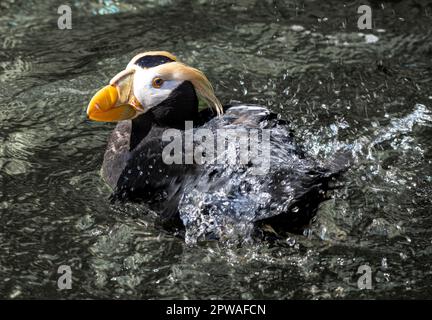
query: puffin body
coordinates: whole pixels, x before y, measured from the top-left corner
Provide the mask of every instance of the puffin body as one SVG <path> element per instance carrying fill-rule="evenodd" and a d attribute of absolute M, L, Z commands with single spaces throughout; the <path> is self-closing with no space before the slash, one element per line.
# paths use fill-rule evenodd
<path fill-rule="evenodd" d="M 253 226 L 258 234 L 263 234 L 266 229 L 278 234 L 286 232 L 301 232 L 316 214 L 319 203 L 326 199 L 329 181 L 343 170 L 344 165 L 334 165 L 324 169 L 314 160 L 306 157 L 296 142 L 288 124 L 264 107 L 253 105 L 228 105 L 223 107 L 214 94 L 212 86 L 202 72 L 178 62 L 172 54 L 165 52 L 147 52 L 133 58 L 126 69 L 113 78 L 110 83 L 94 96 L 87 109 L 88 118 L 98 121 L 118 121 L 109 139 L 102 166 L 102 178 L 113 188 L 112 201 L 141 201 L 158 214 L 158 220 L 165 228 L 195 232 L 195 238 L 220 237 L 224 224 L 248 224 Z M 264 133 L 269 134 L 267 147 L 253 154 L 251 145 L 244 150 L 244 144 L 253 141 L 264 140 Z M 181 153 L 174 162 L 171 151 L 176 150 L 175 138 L 180 141 Z M 209 143 L 216 146 L 225 145 L 226 138 L 230 138 L 232 148 L 208 149 Z M 199 111 L 198 98 L 204 100 L 210 108 Z M 249 156 L 245 161 L 231 161 L 243 158 L 246 152 Z M 219 132 L 226 134 L 220 138 Z M 256 173 L 264 167 L 265 171 Z M 265 158 L 264 150 L 269 154 Z M 189 148 L 185 148 L 189 140 Z"/>

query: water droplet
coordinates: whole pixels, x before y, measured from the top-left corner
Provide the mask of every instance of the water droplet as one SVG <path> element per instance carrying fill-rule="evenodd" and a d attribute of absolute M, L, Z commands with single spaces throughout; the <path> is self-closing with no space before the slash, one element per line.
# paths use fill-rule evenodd
<path fill-rule="evenodd" d="M 290 237 L 286 239 L 287 244 L 290 246 L 294 246 L 296 243 L 295 239 L 294 239 Z"/>
<path fill-rule="evenodd" d="M 387 260 L 388 259 L 384 257 L 383 259 L 382 257 L 381 265 L 383 269 L 387 269 L 388 267 Z"/>

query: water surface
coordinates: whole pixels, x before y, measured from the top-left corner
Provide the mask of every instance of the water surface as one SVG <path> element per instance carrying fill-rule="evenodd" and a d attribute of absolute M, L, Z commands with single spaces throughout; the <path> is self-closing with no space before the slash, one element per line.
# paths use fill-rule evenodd
<path fill-rule="evenodd" d="M 432 150 L 432 5 L 427 1 L 371 1 L 374 23 L 372 30 L 358 30 L 357 23 L 359 2 L 275 1 L 242 0 L 235 3 L 230 1 L 72 1 L 72 30 L 58 30 L 57 25 L 59 1 L 6 1 L 0 4 L 0 297 L 7 298 L 302 298 L 430 298 L 432 289 L 432 218 L 431 214 Z M 257 243 L 238 245 L 210 242 L 189 246 L 182 240 L 154 228 L 142 205 L 113 206 L 108 202 L 109 191 L 99 174 L 107 138 L 114 125 L 86 121 L 85 108 L 92 95 L 126 65 L 135 54 L 148 50 L 169 50 L 185 62 L 203 70 L 211 80 L 220 99 L 225 103 L 236 101 L 265 105 L 289 121 L 310 155 L 324 159 L 343 145 L 357 146 L 356 162 L 340 181 L 344 186 L 319 209 L 317 219 L 303 235 L 293 235 L 277 244 Z M 60 291 L 57 287 L 57 267 L 69 264 L 73 273 L 73 289 Z M 356 270 L 363 264 L 372 267 L 373 290 L 358 290 Z"/>

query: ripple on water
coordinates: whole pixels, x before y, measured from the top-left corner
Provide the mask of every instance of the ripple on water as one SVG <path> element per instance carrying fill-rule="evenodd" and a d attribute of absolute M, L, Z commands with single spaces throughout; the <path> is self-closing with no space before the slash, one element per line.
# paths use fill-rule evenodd
<path fill-rule="evenodd" d="M 431 137 L 430 4 L 426 1 L 401 1 L 374 8 L 375 30 L 361 34 L 356 27 L 357 2 L 341 6 L 335 2 L 306 1 L 300 4 L 246 0 L 240 2 L 196 0 L 192 5 L 183 1 L 73 1 L 73 28 L 69 31 L 56 29 L 58 1 L 29 1 L 22 3 L 1 0 L 0 35 L 0 210 L 0 296 L 8 298 L 253 298 L 425 298 L 430 291 L 431 239 Z M 188 247 L 181 239 L 155 228 L 151 213 L 142 205 L 111 206 L 108 199 L 109 191 L 98 174 L 107 137 L 113 126 L 85 121 L 85 108 L 92 94 L 119 72 L 137 52 L 157 49 L 173 51 L 183 61 L 204 70 L 213 83 L 220 100 L 264 104 L 289 121 L 308 154 L 323 162 L 339 150 L 349 149 L 356 161 L 341 180 L 333 199 L 321 205 L 316 221 L 301 235 L 292 235 L 278 243 L 224 242 L 204 241 Z M 74 290 L 57 291 L 57 267 L 62 264 L 71 265 L 74 277 Z M 368 264 L 373 269 L 374 291 L 357 290 L 358 266 Z M 199 215 L 200 202 L 219 200 L 200 190 L 190 193 L 189 210 Z M 227 229 L 228 238 L 249 233 L 247 222 Z M 235 208 L 247 216 L 246 208 L 253 209 L 255 200 L 245 198 Z M 160 28 L 160 16 L 164 17 L 163 32 Z"/>

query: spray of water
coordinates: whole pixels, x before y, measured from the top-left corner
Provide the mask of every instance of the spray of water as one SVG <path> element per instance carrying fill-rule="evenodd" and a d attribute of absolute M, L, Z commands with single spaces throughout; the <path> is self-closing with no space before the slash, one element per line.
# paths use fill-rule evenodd
<path fill-rule="evenodd" d="M 324 176 L 343 170 L 347 166 L 354 168 L 363 162 L 373 159 L 375 148 L 386 141 L 395 144 L 398 136 L 409 136 L 415 125 L 430 125 L 432 121 L 431 113 L 425 105 L 417 104 L 412 112 L 402 118 L 393 120 L 386 126 L 378 129 L 369 135 L 362 136 L 350 143 L 339 141 L 337 131 L 348 126 L 345 122 L 322 129 L 320 134 L 314 133 L 314 137 L 330 137 L 330 141 L 312 140 L 303 145 L 305 156 L 300 156 L 290 136 L 289 125 L 279 125 L 271 127 L 271 166 L 267 175 L 251 175 L 251 168 L 244 164 L 225 162 L 207 165 L 198 181 L 191 183 L 184 193 L 179 205 L 180 216 L 186 228 L 186 243 L 193 244 L 200 240 L 213 238 L 229 243 L 248 242 L 253 240 L 254 222 L 285 213 L 290 207 L 293 212 L 299 209 L 292 204 L 306 191 L 307 181 L 306 177 L 319 169 Z M 236 153 L 239 157 L 240 146 L 236 146 Z M 393 148 L 401 148 L 399 144 Z"/>

